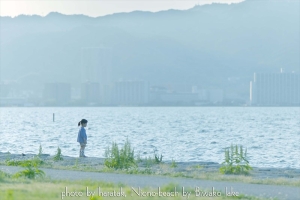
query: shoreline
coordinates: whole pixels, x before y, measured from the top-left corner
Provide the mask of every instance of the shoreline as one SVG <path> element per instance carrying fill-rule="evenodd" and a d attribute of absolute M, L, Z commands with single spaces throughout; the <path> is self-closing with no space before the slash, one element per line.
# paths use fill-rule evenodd
<path fill-rule="evenodd" d="M 2 160 L 3 162 L 3 157 L 10 157 L 10 159 L 15 159 L 13 158 L 21 159 L 19 160 L 26 159 L 24 160 L 37 156 L 37 154 L 34 154 L 30 153 L 22 155 L 24 153 L 18 154 L 20 153 L 1 152 L 0 150 L 0 164 Z M 177 163 L 175 164 L 190 165 L 194 165 L 192 164 L 198 165 L 196 164 L 205 165 L 209 165 L 213 167 L 216 166 L 220 167 L 222 165 L 221 164 L 216 162 L 210 161 L 179 161 L 173 160 Z M 277 170 L 299 170 L 300 172 L 300 165 L 299 168 L 289 167 L 261 167 L 253 166 L 250 164 L 252 168 L 264 170 L 266 171 L 274 169 Z M 104 162 L 105 157 L 97 157 L 87 156 L 86 158 L 82 158 L 71 156 L 61 155 L 64 157 L 62 158 L 73 159 L 94 159 L 98 160 L 102 165 Z M 46 155 L 43 153 L 41 158 L 46 158 L 50 157 L 52 158 L 55 156 L 47 153 Z M 163 160 L 162 163 L 172 163 L 172 160 Z"/>
<path fill-rule="evenodd" d="M 150 168 L 153 175 L 173 176 L 206 179 L 211 179 L 218 176 L 222 178 L 234 178 L 238 177 L 251 178 L 255 180 L 259 180 L 286 179 L 286 181 L 295 181 L 300 183 L 300 169 L 292 168 L 269 168 L 253 167 L 253 169 L 249 175 L 223 175 L 219 173 L 219 169 L 221 164 L 213 162 L 207 162 L 203 161 L 195 162 L 175 162 L 177 165 L 172 167 L 172 161 L 162 161 L 162 163 L 156 164 L 152 164 L 149 168 L 144 161 L 142 161 L 137 163 L 137 167 L 140 171 L 145 170 Z M 54 161 L 52 156 L 48 154 L 43 154 L 39 157 L 46 163 L 40 166 L 44 168 L 61 169 L 69 169 L 83 171 L 104 172 L 127 173 L 123 170 L 118 170 L 110 169 L 104 166 L 104 162 L 105 158 L 90 157 L 82 158 L 66 156 L 62 156 L 64 160 L 58 161 Z M 6 160 L 15 160 L 13 161 L 28 160 L 34 158 L 37 154 L 13 154 L 0 152 L 0 165 L 6 165 Z M 139 173 L 134 171 L 128 173 Z"/>

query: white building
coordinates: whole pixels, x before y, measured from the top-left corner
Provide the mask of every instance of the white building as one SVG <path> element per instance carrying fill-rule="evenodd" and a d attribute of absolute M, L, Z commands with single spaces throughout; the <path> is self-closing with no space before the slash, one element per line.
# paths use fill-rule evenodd
<path fill-rule="evenodd" d="M 71 87 L 69 83 L 57 82 L 53 82 L 55 83 L 46 83 L 44 86 L 43 99 L 45 104 L 48 105 L 58 105 L 62 106 L 67 105 L 70 103 L 71 99 Z"/>
<path fill-rule="evenodd" d="M 300 73 L 286 73 L 280 72 L 282 73 L 257 73 L 259 74 L 254 73 L 254 79 L 250 83 L 250 103 L 253 105 L 277 106 L 284 105 L 300 105 Z"/>
<path fill-rule="evenodd" d="M 144 105 L 148 103 L 149 95 L 149 87 L 147 82 L 143 81 L 118 81 L 114 83 L 113 101 L 115 105 L 132 105 L 134 106 L 137 105 Z"/>
<path fill-rule="evenodd" d="M 81 88 L 81 99 L 84 104 L 89 105 L 98 105 L 100 102 L 100 87 L 98 82 L 84 82 L 86 83 L 82 83 Z"/>

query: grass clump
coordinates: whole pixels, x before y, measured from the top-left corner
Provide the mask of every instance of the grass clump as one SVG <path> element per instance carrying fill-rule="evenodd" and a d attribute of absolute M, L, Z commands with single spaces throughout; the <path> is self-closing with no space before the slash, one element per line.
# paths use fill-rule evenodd
<path fill-rule="evenodd" d="M 0 182 L 3 182 L 5 179 L 6 178 L 10 177 L 10 175 L 0 170 Z"/>
<path fill-rule="evenodd" d="M 192 167 L 195 169 L 203 169 L 204 167 L 199 164 Z"/>
<path fill-rule="evenodd" d="M 152 170 L 150 168 L 140 169 L 136 168 L 132 168 L 125 171 L 127 172 L 125 173 L 130 174 L 146 174 L 148 175 L 153 174 Z"/>
<path fill-rule="evenodd" d="M 39 159 L 35 158 L 31 160 L 27 160 L 21 164 L 19 165 L 25 168 L 25 169 L 13 175 L 13 177 L 17 178 L 21 177 L 25 177 L 31 179 L 33 179 L 37 177 L 43 177 L 45 174 L 42 170 L 38 169 L 38 167 L 40 164 L 41 163 Z"/>
<path fill-rule="evenodd" d="M 155 164 L 159 164 L 162 163 L 162 159 L 163 157 L 161 153 L 160 157 L 158 153 L 157 154 L 157 149 L 154 149 L 154 157 L 150 158 L 152 157 L 148 157 L 144 159 L 144 161 L 147 167 L 149 167 Z"/>
<path fill-rule="evenodd" d="M 54 157 L 53 158 L 54 161 L 58 161 L 63 160 L 62 153 L 61 154 L 61 150 L 58 146 L 57 151 Z"/>
<path fill-rule="evenodd" d="M 11 166 L 22 166 L 33 165 L 33 164 L 38 166 L 39 165 L 43 164 L 45 162 L 43 161 L 37 157 L 32 158 L 34 159 L 24 160 L 8 160 L 6 161 L 6 165 Z"/>
<path fill-rule="evenodd" d="M 155 151 L 154 149 L 154 159 L 156 164 L 158 164 L 162 162 L 162 158 L 163 158 L 162 154 L 159 156 L 156 149 Z"/>
<path fill-rule="evenodd" d="M 112 143 L 112 147 L 110 148 L 108 147 L 105 151 L 105 158 L 104 165 L 109 168 L 120 169 L 127 169 L 131 167 L 135 167 L 137 166 L 136 161 L 134 155 L 134 149 L 132 149 L 131 144 L 127 138 L 125 143 L 123 147 L 120 150 L 118 146 L 115 142 Z"/>
<path fill-rule="evenodd" d="M 172 159 L 171 166 L 169 167 L 174 168 L 178 167 L 177 166 L 177 162 L 176 164 L 175 160 Z"/>
<path fill-rule="evenodd" d="M 148 168 L 152 167 L 154 165 L 162 163 L 162 159 L 163 157 L 161 153 L 160 157 L 158 153 L 157 154 L 157 149 L 154 149 L 154 152 L 153 157 L 149 156 L 147 157 L 141 158 L 139 154 L 138 154 L 137 158 L 137 162 L 142 163 Z"/>
<path fill-rule="evenodd" d="M 162 156 L 163 158 L 162 153 L 159 158 L 159 155 L 155 154 L 154 157 L 155 155 L 154 159 L 155 157 L 155 163 L 159 164 L 160 163 L 162 162 Z"/>
<path fill-rule="evenodd" d="M 225 149 L 225 158 L 223 163 L 219 170 L 222 174 L 242 174 L 246 175 L 249 174 L 250 170 L 252 170 L 252 168 L 249 164 L 249 162 L 247 158 L 247 149 L 244 150 L 242 146 L 235 145 L 231 145 L 230 149 L 229 147 Z"/>

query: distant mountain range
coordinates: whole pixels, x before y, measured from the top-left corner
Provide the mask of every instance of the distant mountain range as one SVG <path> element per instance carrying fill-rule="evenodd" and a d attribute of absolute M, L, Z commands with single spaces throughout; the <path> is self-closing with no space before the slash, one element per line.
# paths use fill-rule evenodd
<path fill-rule="evenodd" d="M 300 71 L 300 30 L 299 1 L 278 1 L 274 0 L 264 1 L 247 0 L 237 4 L 214 4 L 195 7 L 186 11 L 171 10 L 154 13 L 137 11 L 129 13 L 122 13 L 93 18 L 82 15 L 65 15 L 58 13 L 51 13 L 44 17 L 21 15 L 15 18 L 5 17 L 0 18 L 1 27 L 0 34 L 1 80 L 16 79 L 27 84 L 35 85 L 51 81 L 66 81 L 75 84 L 79 82 L 81 69 L 80 52 L 82 47 L 95 47 L 104 46 L 113 48 L 112 62 L 113 80 L 122 79 L 144 79 L 153 84 L 180 83 L 195 84 L 205 87 L 230 88 L 248 87 L 254 72 L 279 72 L 281 67 L 286 71 Z M 232 83 L 230 77 L 234 77 L 239 83 Z"/>

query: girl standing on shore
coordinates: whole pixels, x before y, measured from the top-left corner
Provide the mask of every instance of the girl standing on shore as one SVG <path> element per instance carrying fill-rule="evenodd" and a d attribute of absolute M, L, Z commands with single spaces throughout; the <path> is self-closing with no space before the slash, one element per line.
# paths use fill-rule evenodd
<path fill-rule="evenodd" d="M 78 124 L 78 126 L 82 125 L 81 126 L 78 133 L 77 142 L 79 142 L 81 149 L 80 147 L 80 152 L 79 157 L 86 157 L 84 153 L 85 148 L 87 143 L 87 138 L 86 131 L 84 127 L 88 126 L 87 125 L 87 121 L 88 122 L 86 119 L 82 119 Z"/>

